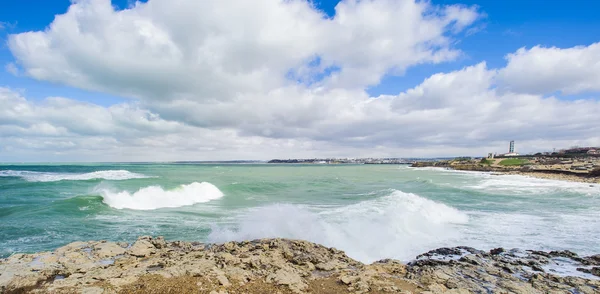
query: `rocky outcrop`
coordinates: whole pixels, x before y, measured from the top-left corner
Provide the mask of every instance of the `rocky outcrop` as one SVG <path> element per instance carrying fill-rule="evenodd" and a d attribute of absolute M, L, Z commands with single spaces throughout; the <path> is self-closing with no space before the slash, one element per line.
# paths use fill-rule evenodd
<path fill-rule="evenodd" d="M 600 183 L 600 167 L 587 172 L 567 170 L 559 165 L 553 168 L 548 168 L 544 166 L 535 165 L 515 166 L 511 166 L 491 165 L 483 164 L 476 160 L 465 161 L 451 160 L 442 160 L 438 161 L 434 161 L 414 162 L 410 167 L 432 167 L 466 171 L 491 172 L 499 174 L 511 174 L 528 176 L 537 178 L 579 182 L 594 184 Z"/>
<path fill-rule="evenodd" d="M 384 260 L 366 265 L 347 257 L 344 252 L 305 241 L 281 239 L 267 239 L 219 244 L 206 244 L 194 242 L 166 242 L 163 238 L 140 237 L 134 244 L 106 242 L 75 242 L 53 251 L 33 254 L 16 254 L 0 261 L 0 292 L 5 293 L 249 293 L 567 293 L 597 293 L 600 289 L 600 256 L 582 257 L 569 251 L 549 252 L 495 249 L 487 253 L 467 247 L 441 248 L 421 255 L 406 265 L 394 260 Z"/>

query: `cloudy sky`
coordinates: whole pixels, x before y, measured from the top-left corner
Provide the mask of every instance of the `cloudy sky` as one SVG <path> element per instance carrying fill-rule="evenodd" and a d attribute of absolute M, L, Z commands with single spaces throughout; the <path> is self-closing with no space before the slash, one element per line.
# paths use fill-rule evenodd
<path fill-rule="evenodd" d="M 576 145 L 600 145 L 600 19 L 597 14 L 600 4 L 594 1 L 350 0 L 266 0 L 244 1 L 150 0 L 141 2 L 100 0 L 59 0 L 37 1 L 5 0 L 0 5 L 0 64 L 0 161 L 150 161 L 258 159 L 312 157 L 363 157 L 372 156 L 417 157 L 475 155 L 507 151 L 509 140 L 516 140 L 516 150 L 522 153 L 544 151 Z"/>

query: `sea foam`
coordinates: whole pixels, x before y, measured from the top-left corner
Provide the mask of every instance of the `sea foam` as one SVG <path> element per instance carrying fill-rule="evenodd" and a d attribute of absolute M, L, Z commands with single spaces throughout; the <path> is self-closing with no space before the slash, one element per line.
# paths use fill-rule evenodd
<path fill-rule="evenodd" d="M 308 206 L 289 204 L 277 204 L 251 209 L 239 221 L 236 227 L 214 226 L 208 238 L 212 242 L 222 242 L 232 240 L 243 240 L 280 237 L 287 238 L 302 239 L 342 249 L 351 257 L 364 262 L 371 262 L 385 258 L 395 258 L 408 261 L 423 251 L 423 248 L 435 248 L 443 245 L 450 240 L 458 238 L 459 232 L 455 226 L 467 223 L 469 219 L 466 214 L 452 207 L 413 194 L 392 190 L 389 195 L 377 199 L 369 200 L 346 206 L 325 210 Z"/>
<path fill-rule="evenodd" d="M 557 191 L 578 193 L 586 195 L 600 195 L 600 185 L 594 184 L 575 182 L 547 179 L 542 179 L 518 175 L 504 175 L 482 174 L 474 174 L 481 179 L 478 184 L 465 186 L 469 188 L 480 190 L 484 190 L 487 192 L 497 192 L 515 194 L 533 194 L 552 193 Z"/>
<path fill-rule="evenodd" d="M 141 174 L 130 172 L 126 170 L 107 170 L 84 173 L 65 173 L 43 172 L 29 171 L 7 170 L 0 170 L 0 177 L 19 177 L 27 181 L 34 182 L 52 182 L 66 180 L 70 180 L 74 181 L 81 180 L 91 180 L 95 179 L 114 180 L 123 180 L 143 178 L 150 178 L 148 176 Z"/>
<path fill-rule="evenodd" d="M 175 189 L 171 190 L 165 190 L 159 186 L 151 186 L 142 188 L 133 193 L 127 191 L 115 192 L 108 189 L 97 189 L 103 198 L 103 202 L 113 208 L 120 209 L 145 210 L 151 210 L 163 208 L 172 208 L 193 205 L 198 203 L 202 203 L 221 198 L 225 195 L 213 184 L 205 182 L 200 183 L 195 182 L 187 185 L 182 185 Z"/>

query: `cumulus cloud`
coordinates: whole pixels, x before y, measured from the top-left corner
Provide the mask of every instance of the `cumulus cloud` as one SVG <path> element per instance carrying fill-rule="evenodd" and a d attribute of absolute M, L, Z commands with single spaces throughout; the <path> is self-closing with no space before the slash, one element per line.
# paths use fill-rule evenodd
<path fill-rule="evenodd" d="M 73 3 L 66 14 L 57 16 L 46 30 L 9 36 L 9 46 L 23 74 L 37 79 L 133 98 L 127 102 L 106 107 L 61 97 L 50 97 L 42 101 L 33 101 L 10 89 L 0 89 L 0 132 L 3 154 L 23 158 L 52 155 L 58 160 L 147 160 L 268 159 L 274 157 L 367 156 L 445 156 L 503 151 L 508 140 L 518 140 L 522 152 L 572 145 L 600 145 L 600 102 L 596 100 L 562 100 L 548 94 L 558 90 L 568 93 L 597 90 L 600 86 L 596 73 L 577 65 L 586 63 L 593 68 L 598 45 L 562 49 L 534 47 L 509 54 L 506 68 L 490 68 L 483 62 L 452 72 L 434 74 L 414 87 L 396 95 L 369 96 L 365 90 L 368 86 L 378 84 L 385 74 L 401 74 L 409 67 L 419 64 L 451 61 L 462 53 L 451 46 L 457 33 L 469 31 L 480 15 L 475 7 L 457 6 L 436 6 L 427 1 L 402 0 L 342 1 L 331 18 L 314 8 L 309 1 L 233 1 L 151 0 L 116 12 L 108 0 L 80 0 Z M 521 69 L 530 73 L 519 76 Z M 548 73 L 540 74 L 545 65 Z"/>
<path fill-rule="evenodd" d="M 339 69 L 327 78 L 327 85 L 360 88 L 377 83 L 386 72 L 403 72 L 408 66 L 428 62 L 436 63 L 454 59 L 460 52 L 450 47 L 449 32 L 457 33 L 474 22 L 479 15 L 475 8 L 462 6 L 434 6 L 426 1 L 401 0 L 357 1 L 353 0 L 343 1 L 336 6 L 336 14 L 331 20 L 305 0 L 282 1 L 278 0 L 240 1 L 231 0 L 215 1 L 180 0 L 175 3 L 168 0 L 153 0 L 146 3 L 137 2 L 131 9 L 115 11 L 109 0 L 80 0 L 71 5 L 67 13 L 57 16 L 45 31 L 30 32 L 9 36 L 9 47 L 27 75 L 37 79 L 62 83 L 81 88 L 101 91 L 148 100 L 168 100 L 219 101 L 235 99 L 239 93 L 263 93 L 289 84 L 288 74 L 308 71 L 313 75 L 322 74 L 333 67 Z"/>
<path fill-rule="evenodd" d="M 98 160 L 113 161 L 132 160 L 136 161 L 157 160 L 230 159 L 234 158 L 249 159 L 264 158 L 262 151 L 281 155 L 295 150 L 305 154 L 312 154 L 320 148 L 313 147 L 312 143 L 294 139 L 276 139 L 254 136 L 239 136 L 237 130 L 224 128 L 216 130 L 190 126 L 174 121 L 163 120 L 159 115 L 148 110 L 139 108 L 135 103 L 125 103 L 106 107 L 59 97 L 50 97 L 42 101 L 27 100 L 21 93 L 5 88 L 0 88 L 0 145 L 0 160 L 6 161 L 25 160 L 78 160 L 91 161 Z"/>
<path fill-rule="evenodd" d="M 565 94 L 576 94 L 584 92 L 600 92 L 600 43 L 595 43 L 588 46 L 579 46 L 565 49 L 554 47 L 546 47 L 536 46 L 530 49 L 522 48 L 517 51 L 506 56 L 508 64 L 500 73 L 499 78 L 502 86 L 512 91 L 536 94 L 546 94 L 560 91 Z"/>

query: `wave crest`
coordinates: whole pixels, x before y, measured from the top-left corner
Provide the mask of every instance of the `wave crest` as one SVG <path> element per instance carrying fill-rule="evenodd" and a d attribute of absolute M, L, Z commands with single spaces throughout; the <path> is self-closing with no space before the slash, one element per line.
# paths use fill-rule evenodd
<path fill-rule="evenodd" d="M 145 210 L 151 210 L 163 208 L 172 208 L 193 205 L 198 203 L 202 203 L 221 198 L 224 194 L 215 186 L 211 183 L 205 182 L 200 183 L 195 182 L 187 185 L 182 185 L 175 189 L 171 190 L 165 190 L 159 186 L 150 186 L 142 188 L 132 194 L 128 191 L 114 192 L 107 189 L 102 189 L 98 191 L 103 196 L 103 202 L 113 208 L 120 209 Z"/>
<path fill-rule="evenodd" d="M 351 257 L 364 262 L 371 262 L 385 258 L 395 258 L 403 260 L 410 260 L 425 248 L 438 248 L 450 240 L 458 238 L 460 233 L 457 226 L 467 223 L 469 218 L 466 214 L 452 207 L 410 193 L 394 190 L 389 195 L 383 197 L 333 209 L 322 210 L 301 205 L 283 204 L 271 205 L 250 210 L 235 227 L 214 227 L 209 237 L 210 242 L 223 242 L 233 240 L 244 240 L 280 237 L 306 240 L 342 249 Z"/>
<path fill-rule="evenodd" d="M 0 170 L 0 177 L 19 177 L 30 182 L 50 182 L 66 180 L 70 180 L 74 181 L 81 180 L 91 180 L 95 179 L 114 180 L 123 180 L 143 178 L 150 178 L 148 176 L 141 174 L 130 172 L 126 170 L 107 170 L 84 173 L 65 173 L 43 172 L 29 171 L 7 170 Z"/>

